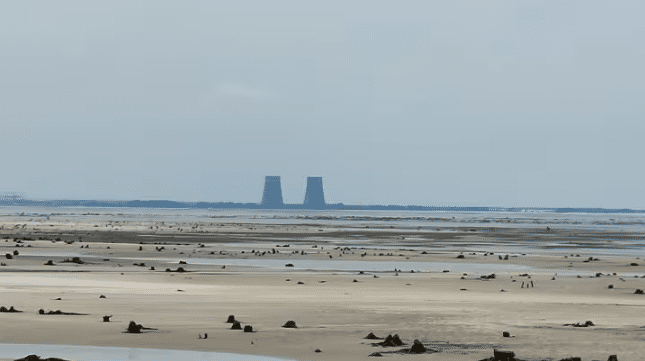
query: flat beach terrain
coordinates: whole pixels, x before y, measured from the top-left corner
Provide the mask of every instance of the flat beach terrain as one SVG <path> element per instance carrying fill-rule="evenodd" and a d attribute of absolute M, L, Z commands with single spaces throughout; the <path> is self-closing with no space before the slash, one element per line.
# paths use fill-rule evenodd
<path fill-rule="evenodd" d="M 514 351 L 521 360 L 558 360 L 576 355 L 584 360 L 605 360 L 613 354 L 620 360 L 642 360 L 645 337 L 645 295 L 635 293 L 645 287 L 644 217 L 639 215 L 479 213 L 472 214 L 357 212 L 297 212 L 146 210 L 59 208 L 0 208 L 0 305 L 23 313 L 0 312 L 0 341 L 5 344 L 49 344 L 190 350 L 262 355 L 298 360 L 369 360 L 372 353 L 381 352 L 384 360 L 419 360 L 476 361 L 493 356 L 493 349 Z M 371 332 L 380 337 L 397 334 L 406 345 L 392 348 L 371 345 L 384 340 L 364 339 Z M 410 347 L 416 338 L 430 351 L 418 356 L 392 352 Z M 131 320 L 153 329 L 134 334 L 125 332 Z M 230 330 L 229 315 L 254 331 Z M 565 324 L 582 324 L 591 320 L 594 326 L 580 327 Z M 291 319 L 298 328 L 282 328 Z M 46 314 L 57 310 L 78 315 Z M 113 316 L 104 323 L 103 316 Z"/>

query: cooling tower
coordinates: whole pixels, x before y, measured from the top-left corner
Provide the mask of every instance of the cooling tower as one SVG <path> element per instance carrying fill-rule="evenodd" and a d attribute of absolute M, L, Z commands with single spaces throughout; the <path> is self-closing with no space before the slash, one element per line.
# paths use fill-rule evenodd
<path fill-rule="evenodd" d="M 308 177 L 307 180 L 306 195 L 305 193 L 304 205 L 306 208 L 319 209 L 325 209 L 325 204 L 324 195 L 322 181 L 322 177 Z"/>
<path fill-rule="evenodd" d="M 270 208 L 283 208 L 284 206 L 281 188 L 280 176 L 265 176 L 265 182 L 264 191 L 262 200 L 261 205 Z"/>

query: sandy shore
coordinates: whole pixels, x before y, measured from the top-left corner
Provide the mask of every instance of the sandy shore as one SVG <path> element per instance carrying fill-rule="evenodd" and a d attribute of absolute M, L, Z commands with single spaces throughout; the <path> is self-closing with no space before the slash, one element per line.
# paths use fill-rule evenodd
<path fill-rule="evenodd" d="M 300 360 L 367 360 L 370 353 L 401 349 L 376 347 L 362 337 L 372 332 L 381 337 L 396 333 L 408 344 L 417 339 L 439 353 L 420 355 L 384 354 L 385 359 L 477 360 L 492 356 L 494 348 L 514 351 L 521 360 L 544 360 L 578 356 L 585 360 L 605 360 L 614 353 L 621 360 L 640 360 L 645 331 L 641 308 L 645 307 L 645 295 L 634 294 L 636 289 L 645 289 L 645 262 L 638 254 L 602 252 L 607 243 L 633 238 L 635 234 L 619 229 L 566 229 L 545 231 L 542 225 L 531 228 L 462 228 L 424 229 L 375 224 L 358 234 L 355 227 L 332 226 L 324 223 L 267 225 L 250 223 L 202 224 L 169 225 L 156 222 L 129 224 L 127 220 L 81 217 L 69 222 L 54 219 L 16 222 L 17 218 L 3 217 L 0 232 L 0 254 L 19 252 L 0 267 L 0 306 L 13 306 L 24 313 L 1 313 L 0 339 L 5 343 L 64 344 L 215 351 L 278 356 Z M 303 270 L 297 263 L 311 261 L 395 262 L 398 269 L 360 272 L 339 270 Z M 593 255 L 564 252 L 540 252 L 535 246 L 536 239 L 551 242 L 576 242 L 600 251 Z M 222 266 L 226 259 L 256 261 L 274 259 L 297 267 L 253 267 L 247 264 Z M 450 263 L 449 271 L 413 272 L 406 262 Z M 481 279 L 482 273 L 462 273 L 474 263 L 500 267 L 494 279 Z M 157 330 L 137 334 L 123 333 L 130 319 Z M 256 332 L 233 331 L 225 321 L 232 314 L 244 325 L 251 324 Z M 492 244 L 498 247 L 510 244 L 525 251 L 489 254 L 484 250 Z M 39 309 L 81 313 L 86 315 L 38 315 Z M 210 259 L 212 264 L 178 264 L 190 258 Z M 589 320 L 596 325 L 591 327 L 562 326 Z M 507 265 L 530 268 L 529 276 L 525 276 Z M 296 321 L 297 330 L 280 327 L 288 320 Z M 84 264 L 62 262 L 75 256 L 80 257 Z M 165 272 L 182 266 L 188 273 Z M 102 322 L 102 315 L 112 315 L 111 323 Z M 510 332 L 513 338 L 502 338 L 502 331 Z M 208 339 L 197 338 L 207 332 Z M 54 266 L 43 264 L 52 259 Z M 498 258 L 509 253 L 508 260 Z"/>

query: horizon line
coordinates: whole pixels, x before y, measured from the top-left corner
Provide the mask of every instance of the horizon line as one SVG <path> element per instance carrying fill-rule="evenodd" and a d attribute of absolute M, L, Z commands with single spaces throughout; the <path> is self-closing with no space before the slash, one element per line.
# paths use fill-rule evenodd
<path fill-rule="evenodd" d="M 525 210 L 533 210 L 558 212 L 558 210 L 590 210 L 645 212 L 645 208 L 615 208 L 593 207 L 570 207 L 516 206 L 482 205 L 425 205 L 403 204 L 358 204 L 332 203 L 325 203 L 323 207 L 312 208 L 303 203 L 283 203 L 282 207 L 269 207 L 263 206 L 261 202 L 205 201 L 178 201 L 163 199 L 137 199 L 131 200 L 123 199 L 119 200 L 115 199 L 68 199 L 38 198 L 32 199 L 17 195 L 0 195 L 0 206 L 11 205 L 20 206 L 16 203 L 45 203 L 53 202 L 59 203 L 77 203 L 80 207 L 84 203 L 106 203 L 110 204 L 119 203 L 165 203 L 181 205 L 226 205 L 226 208 L 235 207 L 261 209 L 322 209 L 369 210 L 369 208 L 409 208 L 434 210 L 441 209 L 476 209 L 492 211 L 508 211 L 515 212 Z M 149 208 L 161 208 L 151 204 Z M 139 206 L 125 206 L 128 207 L 141 207 Z M 218 208 L 216 207 L 205 207 L 208 208 Z M 22 204 L 24 207 L 28 204 Z M 60 205 L 52 205 L 55 207 Z"/>

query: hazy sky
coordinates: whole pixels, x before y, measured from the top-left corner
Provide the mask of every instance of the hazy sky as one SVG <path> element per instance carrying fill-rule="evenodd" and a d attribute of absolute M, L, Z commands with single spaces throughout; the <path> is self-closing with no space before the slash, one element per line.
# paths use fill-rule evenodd
<path fill-rule="evenodd" d="M 24 192 L 28 197 L 87 199 L 153 199 L 260 202 L 265 175 L 281 175 L 285 203 L 303 202 L 306 176 L 323 176 L 326 201 L 350 204 L 399 204 L 645 208 L 645 1 L 546 1 L 379 1 L 375 0 L 273 1 L 30 1 L 0 1 L 0 144 L 3 156 L 0 171 L 0 191 Z"/>

